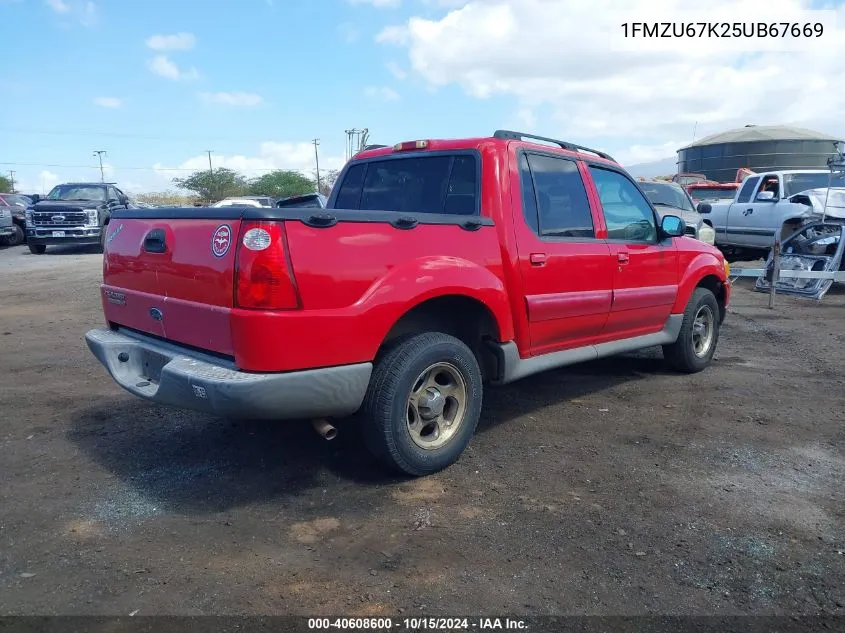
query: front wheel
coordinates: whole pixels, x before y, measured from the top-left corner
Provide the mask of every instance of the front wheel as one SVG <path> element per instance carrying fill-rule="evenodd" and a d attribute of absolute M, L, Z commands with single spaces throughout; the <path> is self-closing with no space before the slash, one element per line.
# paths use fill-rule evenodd
<path fill-rule="evenodd" d="M 7 242 L 9 246 L 16 246 L 22 244 L 25 240 L 25 231 L 17 224 L 13 224 L 14 231 L 13 235 L 7 238 Z"/>
<path fill-rule="evenodd" d="M 685 310 L 679 335 L 675 343 L 663 346 L 664 359 L 671 368 L 686 373 L 697 373 L 709 366 L 714 355 L 719 336 L 720 312 L 716 298 L 711 291 L 705 288 L 696 288 Z"/>
<path fill-rule="evenodd" d="M 29 249 L 32 254 L 43 255 L 46 251 L 46 245 L 42 244 L 29 244 Z"/>
<path fill-rule="evenodd" d="M 362 408 L 363 436 L 370 451 L 388 466 L 414 476 L 428 475 L 444 469 L 457 461 L 471 440 L 479 420 L 482 403 L 482 377 L 478 363 L 472 351 L 459 339 L 443 333 L 430 332 L 409 337 L 396 344 L 376 363 Z"/>

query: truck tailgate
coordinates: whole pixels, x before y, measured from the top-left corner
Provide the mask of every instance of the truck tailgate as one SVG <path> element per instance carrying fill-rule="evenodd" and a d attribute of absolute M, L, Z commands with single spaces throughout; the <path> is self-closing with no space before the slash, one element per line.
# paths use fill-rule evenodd
<path fill-rule="evenodd" d="M 197 217 L 185 218 L 183 209 L 179 218 L 169 219 L 167 209 L 151 209 L 148 214 L 135 213 L 117 214 L 108 227 L 104 257 L 102 296 L 106 319 L 113 325 L 124 326 L 176 342 L 229 356 L 233 355 L 230 319 L 234 298 L 234 271 L 237 239 L 241 221 L 236 210 L 227 210 L 229 217 L 198 217 L 218 209 L 197 209 Z"/>

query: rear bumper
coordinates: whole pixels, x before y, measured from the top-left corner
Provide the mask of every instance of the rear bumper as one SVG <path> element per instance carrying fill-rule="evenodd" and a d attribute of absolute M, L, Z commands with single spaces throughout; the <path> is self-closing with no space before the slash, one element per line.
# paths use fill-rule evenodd
<path fill-rule="evenodd" d="M 93 353 L 120 386 L 138 396 L 160 404 L 200 411 L 214 415 L 264 419 L 294 419 L 328 417 L 340 417 L 354 413 L 362 404 L 372 369 L 372 363 L 358 364 L 280 373 L 249 373 L 240 371 L 225 361 L 130 332 L 96 329 L 86 333 L 86 342 Z"/>

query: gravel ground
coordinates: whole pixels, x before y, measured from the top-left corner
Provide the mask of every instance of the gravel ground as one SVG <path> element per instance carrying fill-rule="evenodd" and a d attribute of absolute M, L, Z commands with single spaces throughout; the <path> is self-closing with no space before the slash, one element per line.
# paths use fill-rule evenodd
<path fill-rule="evenodd" d="M 152 406 L 117 387 L 85 347 L 83 332 L 102 323 L 98 298 L 101 255 L 80 249 L 51 249 L 42 257 L 18 247 L 0 249 L 0 276 L 4 289 L 0 310 L 0 614 L 233 614 L 448 615 L 478 613 L 613 615 L 654 614 L 845 614 L 845 457 L 843 360 L 845 291 L 835 287 L 820 304 L 779 296 L 773 311 L 747 281 L 737 286 L 714 364 L 704 373 L 686 377 L 663 371 L 658 349 L 555 371 L 487 392 L 482 424 L 466 455 L 448 471 L 420 480 L 389 479 L 365 453 L 353 433 L 341 433 L 332 443 L 320 439 L 307 424 L 235 422 Z"/>

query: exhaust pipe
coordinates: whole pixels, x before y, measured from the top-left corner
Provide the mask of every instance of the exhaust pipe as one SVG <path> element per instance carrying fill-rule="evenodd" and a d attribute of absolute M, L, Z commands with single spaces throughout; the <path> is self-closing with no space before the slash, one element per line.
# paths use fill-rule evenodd
<path fill-rule="evenodd" d="M 316 419 L 311 421 L 315 431 L 326 440 L 333 440 L 337 435 L 337 428 L 324 419 Z"/>

